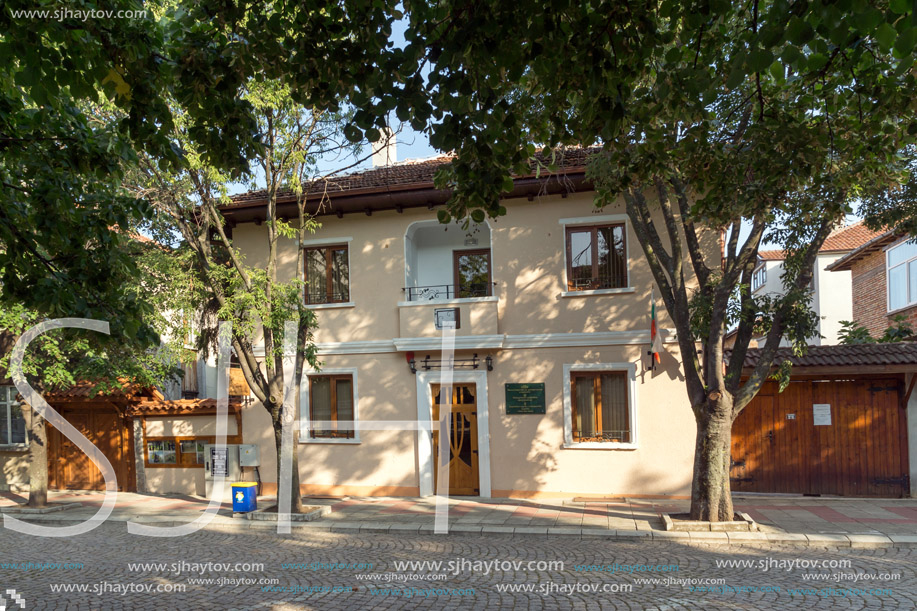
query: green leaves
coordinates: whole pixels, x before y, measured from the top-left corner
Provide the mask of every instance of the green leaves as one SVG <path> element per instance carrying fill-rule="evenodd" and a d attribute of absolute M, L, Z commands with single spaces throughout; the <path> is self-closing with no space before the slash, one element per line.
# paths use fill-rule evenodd
<path fill-rule="evenodd" d="M 874 31 L 874 35 L 879 44 L 884 53 L 891 50 L 895 43 L 897 36 L 896 30 L 889 23 L 883 23 Z"/>

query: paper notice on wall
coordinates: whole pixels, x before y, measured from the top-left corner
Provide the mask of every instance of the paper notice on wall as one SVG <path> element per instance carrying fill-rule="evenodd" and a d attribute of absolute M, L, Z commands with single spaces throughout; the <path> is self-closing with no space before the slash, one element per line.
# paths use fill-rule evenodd
<path fill-rule="evenodd" d="M 813 408 L 814 426 L 829 426 L 832 424 L 831 415 L 831 408 L 830 404 L 813 404 Z"/>

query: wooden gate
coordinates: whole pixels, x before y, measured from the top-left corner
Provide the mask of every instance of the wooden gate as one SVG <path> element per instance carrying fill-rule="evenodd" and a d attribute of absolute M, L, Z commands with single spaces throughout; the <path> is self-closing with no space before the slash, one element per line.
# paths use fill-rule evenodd
<path fill-rule="evenodd" d="M 733 491 L 790 493 L 856 496 L 903 497 L 909 492 L 906 413 L 899 405 L 899 381 L 895 379 L 863 379 L 855 381 L 825 380 L 791 382 L 783 393 L 778 393 L 776 383 L 768 382 L 734 422 L 732 433 L 732 459 L 731 482 Z"/>
<path fill-rule="evenodd" d="M 115 471 L 119 491 L 131 491 L 136 489 L 132 449 L 132 430 L 128 422 L 123 419 L 114 406 L 98 406 L 90 408 L 57 408 L 61 415 L 102 452 L 107 457 Z M 101 472 L 90 459 L 71 440 L 49 425 L 48 434 L 49 487 L 59 489 L 104 490 L 105 484 Z"/>
<path fill-rule="evenodd" d="M 474 384 L 455 384 L 452 388 L 452 399 L 449 447 L 449 495 L 479 495 L 478 442 L 477 435 L 476 388 Z M 439 435 L 434 431 L 433 438 L 434 486 L 438 480 L 439 466 Z M 440 385 L 432 384 L 433 401 L 432 412 L 434 421 L 439 419 L 440 398 Z"/>

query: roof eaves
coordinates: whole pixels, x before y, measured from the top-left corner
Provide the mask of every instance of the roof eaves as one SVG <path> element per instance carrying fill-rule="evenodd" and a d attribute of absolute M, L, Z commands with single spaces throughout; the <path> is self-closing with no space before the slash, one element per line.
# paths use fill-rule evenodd
<path fill-rule="evenodd" d="M 853 262 L 904 235 L 904 233 L 895 229 L 891 229 L 873 238 L 826 267 L 827 271 L 849 271 Z"/>

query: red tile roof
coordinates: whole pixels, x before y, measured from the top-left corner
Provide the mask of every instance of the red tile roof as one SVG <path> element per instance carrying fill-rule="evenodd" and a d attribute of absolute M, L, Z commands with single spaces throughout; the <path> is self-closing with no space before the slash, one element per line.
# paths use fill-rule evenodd
<path fill-rule="evenodd" d="M 160 398 L 156 400 L 147 400 L 128 406 L 127 415 L 132 416 L 147 416 L 194 415 L 210 415 L 215 413 L 217 403 L 215 399 L 196 399 L 164 400 Z M 229 413 L 237 413 L 241 407 L 241 402 L 237 399 L 229 399 Z"/>
<path fill-rule="evenodd" d="M 853 368 L 875 366 L 912 366 L 917 370 L 917 342 L 901 342 L 897 343 L 845 345 L 817 346 L 810 346 L 807 353 L 801 357 L 793 355 L 791 348 L 778 348 L 775 365 L 785 360 L 790 360 L 794 367 L 849 367 Z M 743 366 L 747 369 L 757 366 L 761 349 L 748 349 Z"/>
<path fill-rule="evenodd" d="M 828 237 L 819 252 L 832 252 L 851 251 L 862 246 L 883 232 L 878 231 L 874 231 L 866 227 L 862 221 L 858 221 L 850 225 L 834 231 Z"/>
<path fill-rule="evenodd" d="M 866 244 L 878 236 L 882 235 L 882 232 L 877 232 L 867 228 L 861 220 L 849 225 L 835 229 L 826 239 L 819 251 L 821 253 L 843 252 L 855 250 Z M 758 253 L 763 260 L 785 260 L 785 250 L 763 250 Z"/>
<path fill-rule="evenodd" d="M 455 155 L 442 155 L 432 158 L 406 161 L 350 174 L 312 182 L 304 187 L 307 193 L 320 193 L 326 191 L 333 193 L 381 189 L 394 191 L 432 185 L 435 171 L 450 164 Z M 567 170 L 585 168 L 588 156 L 601 150 L 599 147 L 583 148 L 579 147 L 570 147 L 557 152 L 555 163 L 558 167 Z M 232 203 L 221 206 L 222 210 L 231 209 L 236 206 L 266 199 L 267 190 L 259 190 L 231 196 Z M 278 192 L 278 199 L 295 197 L 295 193 L 291 191 Z M 538 153 L 535 157 L 544 164 L 550 161 Z M 535 174 L 535 164 L 531 163 L 531 175 Z"/>
<path fill-rule="evenodd" d="M 850 270 L 854 262 L 883 248 L 904 236 L 904 232 L 893 229 L 883 233 L 879 233 L 856 249 L 845 255 L 827 267 L 828 271 L 841 271 Z"/>
<path fill-rule="evenodd" d="M 98 384 L 88 381 L 81 381 L 68 389 L 56 390 L 42 394 L 47 401 L 60 400 L 73 401 L 98 399 L 114 399 L 131 400 L 146 397 L 146 398 L 163 399 L 163 395 L 156 388 L 147 388 L 136 385 L 123 384 L 121 389 L 103 393 L 93 393 Z"/>

